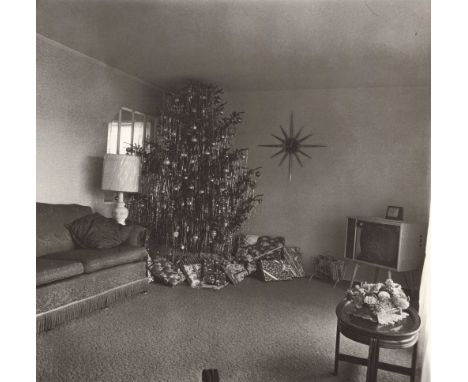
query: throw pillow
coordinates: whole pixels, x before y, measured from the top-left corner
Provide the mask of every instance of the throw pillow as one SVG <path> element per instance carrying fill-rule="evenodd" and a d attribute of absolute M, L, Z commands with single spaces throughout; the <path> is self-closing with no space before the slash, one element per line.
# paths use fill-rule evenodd
<path fill-rule="evenodd" d="M 122 226 L 113 219 L 104 217 L 98 213 L 84 216 L 64 226 L 70 231 L 72 238 L 76 245 L 82 248 L 93 249 L 97 249 L 110 248 L 118 246 L 127 240 L 133 227 L 130 225 Z"/>

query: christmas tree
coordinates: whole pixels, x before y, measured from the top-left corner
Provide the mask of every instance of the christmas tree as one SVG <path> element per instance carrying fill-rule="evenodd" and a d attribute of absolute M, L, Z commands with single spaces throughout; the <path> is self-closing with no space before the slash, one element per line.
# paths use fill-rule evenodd
<path fill-rule="evenodd" d="M 225 115 L 221 89 L 216 86 L 193 82 L 182 89 L 165 95 L 155 139 L 145 143 L 145 147 L 130 147 L 127 153 L 142 155 L 142 169 L 140 193 L 135 195 L 128 203 L 132 220 L 148 228 L 150 235 L 150 251 L 162 245 L 179 250 L 192 252 L 211 251 L 226 253 L 230 250 L 233 236 L 250 214 L 252 210 L 261 200 L 262 195 L 255 195 L 256 177 L 260 176 L 259 168 L 251 169 L 247 168 L 248 149 L 232 149 L 232 139 L 241 120 L 241 112 L 235 112 Z"/>

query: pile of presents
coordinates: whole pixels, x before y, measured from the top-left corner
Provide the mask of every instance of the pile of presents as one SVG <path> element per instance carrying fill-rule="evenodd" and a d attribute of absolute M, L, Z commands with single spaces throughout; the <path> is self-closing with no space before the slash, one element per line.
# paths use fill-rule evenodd
<path fill-rule="evenodd" d="M 148 269 L 153 280 L 170 286 L 176 286 L 186 281 L 192 288 L 203 288 L 220 289 L 231 283 L 236 285 L 243 281 L 246 276 L 255 275 L 265 281 L 272 281 L 289 280 L 306 276 L 302 263 L 302 255 L 299 247 L 286 247 L 284 238 L 280 237 L 249 235 L 239 235 L 234 242 L 234 249 L 232 254 L 205 253 L 194 254 L 178 253 L 163 247 L 149 260 Z"/>

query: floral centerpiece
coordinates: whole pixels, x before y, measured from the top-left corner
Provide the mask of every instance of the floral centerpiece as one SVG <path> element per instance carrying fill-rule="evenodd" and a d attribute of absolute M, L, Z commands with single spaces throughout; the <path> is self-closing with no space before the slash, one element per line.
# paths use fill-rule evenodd
<path fill-rule="evenodd" d="M 346 298 L 354 303 L 355 309 L 353 315 L 376 322 L 383 325 L 389 325 L 400 321 L 409 315 L 403 311 L 409 307 L 409 299 L 402 289 L 400 284 L 394 283 L 390 278 L 383 283 L 377 283 L 373 284 L 365 282 L 346 291 Z"/>

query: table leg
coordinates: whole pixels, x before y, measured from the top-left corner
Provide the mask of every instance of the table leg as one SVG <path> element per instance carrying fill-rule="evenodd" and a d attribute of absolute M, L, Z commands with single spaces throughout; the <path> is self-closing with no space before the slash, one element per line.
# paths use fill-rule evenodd
<path fill-rule="evenodd" d="M 366 382 L 376 382 L 377 378 L 378 365 L 379 359 L 379 340 L 376 338 L 370 338 L 368 362 Z"/>
<path fill-rule="evenodd" d="M 417 350 L 418 344 L 416 343 L 413 348 L 411 365 L 411 369 L 410 382 L 414 382 L 415 380 L 416 369 L 417 359 L 417 354 L 418 348 Z"/>
<path fill-rule="evenodd" d="M 376 267 L 374 271 L 374 278 L 373 282 L 376 283 L 377 283 L 379 275 L 379 268 Z"/>
<path fill-rule="evenodd" d="M 359 264 L 358 263 L 354 263 L 353 269 L 352 276 L 350 283 L 350 288 L 352 288 L 354 283 L 355 278 L 359 267 Z"/>
<path fill-rule="evenodd" d="M 387 279 L 392 279 L 392 274 L 391 270 L 387 270 Z"/>
<path fill-rule="evenodd" d="M 336 375 L 338 374 L 339 360 L 340 341 L 340 334 L 339 325 L 337 325 L 336 335 L 335 352 L 335 356 L 334 373 L 332 374 Z"/>
<path fill-rule="evenodd" d="M 414 275 L 413 271 L 409 271 L 408 273 L 409 283 L 409 294 L 411 299 L 414 300 L 415 298 L 415 288 Z M 412 305 L 416 302 L 414 301 L 413 301 Z"/>

